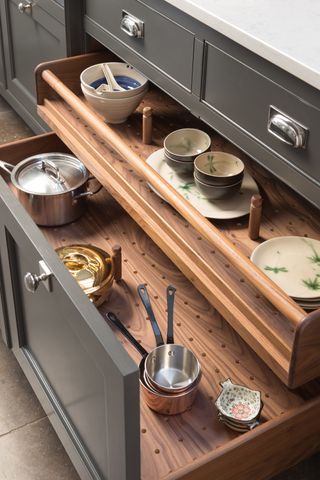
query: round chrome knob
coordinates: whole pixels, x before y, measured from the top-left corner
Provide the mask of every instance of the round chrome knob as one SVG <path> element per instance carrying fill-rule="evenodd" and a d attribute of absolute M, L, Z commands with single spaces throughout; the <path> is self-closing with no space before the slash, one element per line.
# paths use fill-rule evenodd
<path fill-rule="evenodd" d="M 27 12 L 27 13 L 31 12 L 33 4 L 34 3 L 30 2 L 24 3 L 22 2 L 18 4 L 18 9 L 20 13 L 24 13 Z"/>
<path fill-rule="evenodd" d="M 40 282 L 44 281 L 48 279 L 50 275 L 44 273 L 40 275 L 32 274 L 34 273 L 27 272 L 24 277 L 24 283 L 26 288 L 29 292 L 34 293 L 37 289 L 40 283 Z"/>

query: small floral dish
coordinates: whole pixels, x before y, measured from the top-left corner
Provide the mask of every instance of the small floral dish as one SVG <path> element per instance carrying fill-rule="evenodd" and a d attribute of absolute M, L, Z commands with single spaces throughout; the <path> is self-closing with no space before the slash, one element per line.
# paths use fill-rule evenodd
<path fill-rule="evenodd" d="M 231 429 L 238 432 L 243 433 L 247 432 L 259 425 L 259 421 L 258 420 L 254 420 L 249 423 L 245 424 L 241 424 L 238 422 L 232 421 L 220 414 L 218 414 L 218 419 L 227 426 Z"/>
<path fill-rule="evenodd" d="M 260 414 L 263 405 L 261 401 L 261 395 L 259 391 L 255 391 L 243 386 L 232 383 L 230 379 L 228 379 L 221 384 L 223 389 L 216 401 L 215 404 L 220 414 L 231 421 L 235 421 L 239 424 L 247 424 L 255 421 Z"/>

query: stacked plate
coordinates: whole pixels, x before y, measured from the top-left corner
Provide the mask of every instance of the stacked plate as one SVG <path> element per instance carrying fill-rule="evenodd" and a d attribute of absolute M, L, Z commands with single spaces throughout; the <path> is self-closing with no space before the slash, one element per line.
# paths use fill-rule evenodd
<path fill-rule="evenodd" d="M 253 252 L 250 259 L 270 278 L 278 285 L 302 307 L 306 310 L 312 310 L 320 308 L 320 241 L 305 237 L 291 236 L 273 238 L 259 245 Z"/>
<path fill-rule="evenodd" d="M 218 419 L 231 429 L 240 432 L 245 432 L 250 430 L 259 425 L 259 419 L 263 404 L 261 400 L 261 395 L 259 391 L 252 390 L 246 387 L 232 383 L 230 379 L 227 380 L 221 383 L 222 391 L 215 403 L 218 410 Z"/>

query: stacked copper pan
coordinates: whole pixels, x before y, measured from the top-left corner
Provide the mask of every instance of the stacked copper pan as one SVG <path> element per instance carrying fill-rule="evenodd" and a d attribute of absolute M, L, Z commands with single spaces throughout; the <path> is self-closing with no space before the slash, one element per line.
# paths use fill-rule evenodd
<path fill-rule="evenodd" d="M 110 312 L 107 315 L 108 320 L 122 332 L 142 355 L 142 359 L 139 366 L 140 370 L 140 384 L 143 397 L 147 405 L 153 410 L 159 413 L 169 415 L 179 414 L 191 408 L 196 396 L 201 377 L 201 367 L 196 357 L 192 351 L 181 345 L 175 344 L 173 338 L 173 306 L 174 302 L 175 288 L 170 285 L 167 289 L 168 317 L 168 324 L 167 343 L 164 344 L 163 338 L 153 312 L 146 287 L 143 284 L 138 286 L 138 292 L 149 316 L 156 340 L 156 348 L 149 353 L 132 336 L 125 328 L 115 315 Z"/>

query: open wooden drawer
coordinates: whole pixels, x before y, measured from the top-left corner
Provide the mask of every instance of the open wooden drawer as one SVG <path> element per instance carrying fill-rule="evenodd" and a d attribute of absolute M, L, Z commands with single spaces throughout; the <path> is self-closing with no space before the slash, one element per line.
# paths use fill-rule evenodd
<path fill-rule="evenodd" d="M 142 105 L 151 105 L 154 109 L 154 142 L 152 146 L 141 145 L 141 116 L 137 111 L 126 124 L 109 127 L 84 101 L 80 94 L 79 76 L 81 71 L 88 66 L 113 57 L 106 51 L 42 64 L 37 68 L 38 113 L 68 146 L 87 166 L 114 197 L 186 276 L 287 386 L 295 388 L 320 375 L 320 348 L 319 311 L 308 314 L 254 266 L 248 257 L 257 243 L 250 241 L 247 235 L 247 220 L 212 223 L 199 214 L 194 208 L 150 167 L 144 161 L 148 155 L 162 146 L 164 136 L 176 128 L 190 126 L 206 129 L 212 136 L 214 147 L 236 153 L 244 160 L 248 169 L 258 181 L 264 197 L 264 216 L 261 233 L 261 240 L 280 235 L 294 234 L 318 237 L 320 230 L 316 210 L 252 162 L 235 148 L 216 135 L 179 105 L 158 90 L 150 90 Z M 151 185 L 172 205 L 174 209 L 151 191 L 146 181 Z"/>
<path fill-rule="evenodd" d="M 14 352 L 76 467 L 82 479 L 126 480 L 151 479 L 208 479 L 231 480 L 266 479 L 320 449 L 320 382 L 314 381 L 297 391 L 290 391 L 230 326 L 118 203 L 104 190 L 90 199 L 88 212 L 76 222 L 62 227 L 38 229 L 1 178 L 0 178 L 1 283 L 4 287 L 8 326 Z M 176 339 L 193 350 L 200 359 L 203 369 L 203 377 L 197 398 L 191 410 L 181 415 L 169 417 L 153 413 L 142 401 L 139 408 L 139 392 L 138 369 L 125 350 L 138 362 L 138 357 L 130 345 L 116 332 L 118 341 L 103 318 L 105 311 L 114 311 L 148 350 L 154 346 L 153 334 L 136 290 L 137 283 L 148 283 L 156 315 L 163 333 L 166 329 L 165 288 L 170 282 L 178 288 L 175 312 Z M 123 280 L 116 284 L 109 301 L 96 310 L 61 263 L 52 248 L 75 242 L 91 243 L 110 251 L 115 242 L 123 247 Z M 218 419 L 214 401 L 220 390 L 219 382 L 227 378 L 261 391 L 264 404 L 261 425 L 246 434 L 238 434 L 226 428 Z M 68 151 L 56 134 L 46 134 L 0 147 L 0 158 L 11 163 L 16 163 L 33 154 L 51 151 Z M 50 293 L 42 283 L 34 294 L 24 289 L 23 278 L 27 271 L 38 273 L 38 260 L 44 260 L 53 273 L 53 287 Z"/>

